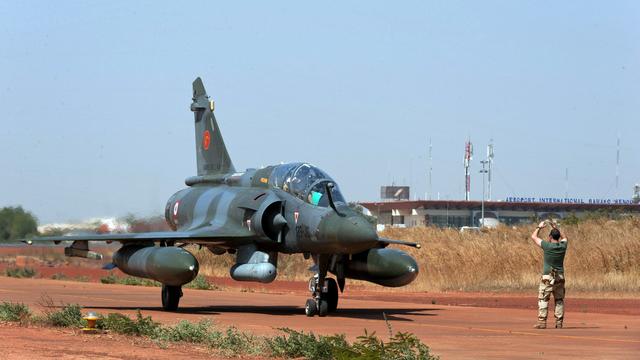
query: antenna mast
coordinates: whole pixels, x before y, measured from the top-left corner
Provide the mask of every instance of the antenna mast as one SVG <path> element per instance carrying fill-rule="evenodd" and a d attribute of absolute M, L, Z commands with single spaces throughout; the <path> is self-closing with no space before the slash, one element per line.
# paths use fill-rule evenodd
<path fill-rule="evenodd" d="M 432 194 L 432 141 L 430 137 L 429 140 L 429 149 L 428 154 L 429 166 L 428 179 L 428 183 L 427 200 L 431 200 Z"/>
<path fill-rule="evenodd" d="M 492 197 L 492 166 L 494 157 L 493 142 L 493 138 L 492 140 L 491 138 L 490 143 L 487 147 L 487 156 L 488 168 L 487 173 L 488 189 L 487 200 L 491 201 Z"/>
<path fill-rule="evenodd" d="M 568 168 L 569 167 L 565 168 L 565 199 L 568 199 L 569 187 L 569 173 Z"/>
<path fill-rule="evenodd" d="M 616 161 L 616 165 L 615 184 L 616 194 L 614 195 L 618 196 L 619 192 L 619 175 L 620 155 L 620 134 L 618 134 L 617 141 Z"/>
<path fill-rule="evenodd" d="M 470 200 L 470 163 L 472 159 L 473 153 L 473 147 L 469 138 L 465 145 L 465 155 L 464 159 L 465 175 L 465 200 L 468 201 Z"/>

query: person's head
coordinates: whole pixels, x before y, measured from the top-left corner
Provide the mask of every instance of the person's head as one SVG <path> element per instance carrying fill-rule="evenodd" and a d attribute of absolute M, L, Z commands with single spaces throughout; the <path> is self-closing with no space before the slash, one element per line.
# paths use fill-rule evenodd
<path fill-rule="evenodd" d="M 559 230 L 554 228 L 550 231 L 549 238 L 551 238 L 556 241 L 560 239 L 561 234 Z"/>

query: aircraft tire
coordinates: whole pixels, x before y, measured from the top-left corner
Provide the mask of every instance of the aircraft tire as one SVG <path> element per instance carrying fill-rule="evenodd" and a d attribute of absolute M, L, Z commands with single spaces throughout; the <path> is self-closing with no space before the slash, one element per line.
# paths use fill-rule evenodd
<path fill-rule="evenodd" d="M 176 311 L 178 308 L 179 302 L 182 295 L 181 286 L 171 286 L 163 284 L 161 296 L 162 300 L 162 306 L 165 311 Z"/>
<path fill-rule="evenodd" d="M 327 293 L 323 294 L 326 298 L 328 305 L 328 312 L 335 312 L 337 308 L 338 304 L 339 295 L 338 291 L 338 287 L 335 279 L 331 278 L 327 278 Z"/>
<path fill-rule="evenodd" d="M 305 315 L 308 317 L 313 317 L 318 311 L 316 301 L 313 299 L 307 299 L 305 306 Z"/>
<path fill-rule="evenodd" d="M 327 315 L 329 311 L 328 310 L 329 306 L 327 301 L 323 299 L 321 299 L 318 304 L 318 315 L 321 317 L 323 317 Z"/>

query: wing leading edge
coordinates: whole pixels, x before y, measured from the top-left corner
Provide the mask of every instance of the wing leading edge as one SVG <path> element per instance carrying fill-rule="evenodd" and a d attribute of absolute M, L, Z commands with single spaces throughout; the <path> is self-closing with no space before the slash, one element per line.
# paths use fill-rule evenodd
<path fill-rule="evenodd" d="M 228 229 L 213 229 L 208 227 L 190 231 L 179 231 L 136 233 L 110 234 L 98 234 L 55 236 L 37 237 L 24 240 L 25 243 L 30 244 L 37 242 L 41 242 L 80 241 L 116 241 L 124 243 L 146 241 L 171 241 L 187 243 L 206 243 L 223 244 L 235 242 L 242 239 L 250 240 L 255 238 L 255 234 L 248 229 L 244 228 L 237 228 L 232 231 L 228 231 Z"/>

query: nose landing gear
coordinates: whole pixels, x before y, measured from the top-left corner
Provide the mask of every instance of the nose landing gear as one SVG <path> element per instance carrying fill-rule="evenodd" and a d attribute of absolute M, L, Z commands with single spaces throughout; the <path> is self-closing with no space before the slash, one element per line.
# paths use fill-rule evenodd
<path fill-rule="evenodd" d="M 338 286 L 335 279 L 331 278 L 325 278 L 323 286 L 320 286 L 320 276 L 317 274 L 309 279 L 309 289 L 313 297 L 307 300 L 305 306 L 305 315 L 312 318 L 316 314 L 322 317 L 326 316 L 329 312 L 335 312 L 337 308 L 339 295 L 338 294 Z"/>

